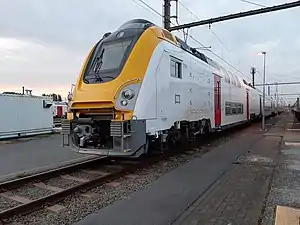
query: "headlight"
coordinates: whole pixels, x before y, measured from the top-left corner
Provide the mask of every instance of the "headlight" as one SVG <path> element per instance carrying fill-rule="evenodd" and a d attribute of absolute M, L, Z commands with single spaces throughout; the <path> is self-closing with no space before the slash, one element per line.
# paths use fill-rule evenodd
<path fill-rule="evenodd" d="M 129 103 L 125 100 L 122 100 L 121 103 L 122 106 L 125 106 Z"/>
<path fill-rule="evenodd" d="M 123 98 L 124 98 L 128 100 L 132 99 L 135 95 L 135 94 L 133 90 L 128 89 L 124 91 L 123 92 L 122 94 Z"/>
<path fill-rule="evenodd" d="M 121 89 L 117 98 L 116 99 L 116 108 L 123 110 L 134 110 L 137 99 L 138 94 L 141 86 L 141 83 L 132 83 L 134 84 L 125 85 L 127 86 L 122 88 L 124 89 Z"/>

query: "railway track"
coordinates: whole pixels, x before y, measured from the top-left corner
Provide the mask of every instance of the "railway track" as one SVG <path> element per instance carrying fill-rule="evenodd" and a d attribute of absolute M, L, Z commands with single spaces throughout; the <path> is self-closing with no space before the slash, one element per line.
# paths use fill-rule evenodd
<path fill-rule="evenodd" d="M 0 225 L 9 223 L 11 218 L 15 216 L 25 215 L 41 208 L 45 208 L 51 211 L 55 211 L 60 206 L 56 204 L 74 193 L 81 192 L 81 196 L 89 197 L 89 193 L 85 194 L 88 190 L 105 183 L 110 182 L 127 174 L 143 168 L 147 167 L 173 155 L 171 152 L 166 154 L 155 154 L 148 158 L 145 158 L 141 160 L 134 160 L 118 159 L 112 160 L 105 157 L 96 158 L 64 167 L 43 172 L 29 176 L 0 183 L 0 205 L 5 205 L 2 200 L 15 202 L 12 207 L 4 207 L 4 211 L 0 206 Z M 28 196 L 24 191 L 29 188 L 34 195 Z M 58 178 L 60 180 L 59 185 L 52 184 L 55 179 L 57 183 Z"/>
<path fill-rule="evenodd" d="M 37 174 L 26 177 L 0 183 L 0 198 L 18 203 L 13 207 L 8 207 L 0 212 L 0 220 L 4 225 L 11 217 L 18 215 L 23 215 L 45 207 L 51 211 L 51 210 L 55 209 L 55 204 L 72 194 L 79 191 L 83 191 L 83 196 L 85 196 L 84 192 L 96 186 L 113 180 L 120 177 L 125 174 L 135 171 L 138 168 L 144 167 L 157 161 L 160 157 L 156 157 L 146 160 L 139 161 L 117 160 L 109 160 L 105 157 L 90 160 L 61 168 L 55 169 Z M 30 188 L 31 192 L 35 192 L 38 196 L 31 196 L 31 198 L 21 193 Z M 58 186 L 51 185 L 51 180 L 60 179 L 60 185 Z M 74 185 L 69 185 L 70 181 Z M 0 205 L 3 204 L 0 199 Z M 32 190 L 36 188 L 36 192 Z M 41 194 L 42 191 L 45 194 Z"/>
<path fill-rule="evenodd" d="M 195 143 L 186 147 L 168 152 L 164 154 L 155 154 L 141 160 L 125 160 L 119 159 L 115 160 L 111 160 L 105 157 L 96 158 L 68 166 L 13 180 L 0 183 L 0 223 L 4 224 L 9 223 L 14 216 L 24 215 L 43 208 L 53 212 L 59 208 L 58 203 L 74 193 L 79 193 L 83 196 L 88 198 L 89 194 L 87 191 L 101 185 L 112 181 L 125 175 L 147 167 L 177 154 L 194 154 L 190 147 L 195 146 Z M 232 129 L 224 132 L 217 133 L 209 138 L 204 139 L 204 143 L 209 143 L 213 140 L 220 138 L 227 134 L 233 135 L 239 129 Z M 25 189 L 30 189 L 34 194 L 28 196 Z M 5 206 L 4 201 L 11 201 L 15 203 Z M 199 142 L 196 141 L 196 145 L 199 146 Z"/>

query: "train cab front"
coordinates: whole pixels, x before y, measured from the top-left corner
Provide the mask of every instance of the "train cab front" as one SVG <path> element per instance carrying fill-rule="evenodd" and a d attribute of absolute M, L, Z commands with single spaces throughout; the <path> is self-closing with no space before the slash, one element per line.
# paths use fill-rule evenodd
<path fill-rule="evenodd" d="M 104 156 L 119 157 L 127 157 L 134 158 L 138 157 L 144 153 L 146 141 L 146 125 L 145 121 L 126 119 L 126 116 L 120 112 L 108 111 L 107 112 L 101 111 L 93 112 L 93 116 L 91 113 L 80 113 L 78 118 L 76 115 L 73 120 L 70 121 L 70 126 L 69 143 L 73 150 L 79 153 Z M 118 120 L 119 117 L 124 118 L 124 120 Z"/>
<path fill-rule="evenodd" d="M 146 70 L 149 61 L 151 57 L 151 52 L 145 51 L 145 45 L 151 45 L 151 40 L 154 33 L 148 30 L 153 24 L 144 20 L 134 20 L 126 23 L 113 33 L 107 33 L 103 37 L 94 47 L 87 58 L 81 74 L 76 84 L 73 94 L 70 109 L 72 117 L 67 121 L 69 125 L 68 132 L 63 128 L 64 135 L 68 133 L 69 138 L 68 145 L 77 152 L 81 153 L 99 155 L 117 157 L 138 157 L 145 152 L 146 144 L 146 121 L 135 118 L 134 111 L 135 106 Z M 153 49 L 156 44 L 152 41 Z"/>

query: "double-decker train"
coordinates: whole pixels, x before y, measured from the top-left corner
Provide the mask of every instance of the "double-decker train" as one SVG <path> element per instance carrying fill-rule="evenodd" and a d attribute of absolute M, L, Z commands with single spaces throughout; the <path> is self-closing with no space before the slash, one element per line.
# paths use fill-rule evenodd
<path fill-rule="evenodd" d="M 140 19 L 136 19 L 127 22 L 112 33 L 106 33 L 103 37 L 92 49 L 86 60 L 73 92 L 70 108 L 69 127 L 67 131 L 71 146 L 76 152 L 114 157 L 136 158 L 148 153 L 150 144 L 154 143 L 163 146 L 168 143 L 175 143 L 193 136 L 226 128 L 260 118 L 262 114 L 262 94 L 235 73 L 188 45 L 170 32 L 148 21 Z M 269 116 L 275 113 L 275 104 L 271 97 L 266 96 L 265 115 Z"/>

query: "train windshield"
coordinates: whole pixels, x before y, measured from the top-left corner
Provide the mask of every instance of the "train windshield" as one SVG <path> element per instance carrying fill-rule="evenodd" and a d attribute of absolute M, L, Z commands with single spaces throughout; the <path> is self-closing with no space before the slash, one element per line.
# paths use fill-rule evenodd
<path fill-rule="evenodd" d="M 86 83 L 96 83 L 108 81 L 113 79 L 117 77 L 128 56 L 128 52 L 130 48 L 132 41 L 131 37 L 130 39 L 126 38 L 127 39 L 120 39 L 116 41 L 105 42 L 103 43 L 100 42 L 96 48 L 92 56 L 88 65 L 84 79 Z"/>

